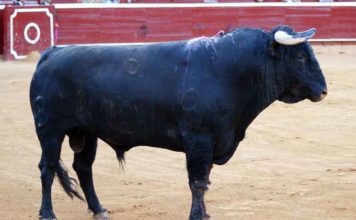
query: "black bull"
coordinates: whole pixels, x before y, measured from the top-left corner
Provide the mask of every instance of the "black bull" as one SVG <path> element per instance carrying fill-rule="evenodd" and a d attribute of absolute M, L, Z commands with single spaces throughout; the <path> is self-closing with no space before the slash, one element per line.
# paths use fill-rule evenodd
<path fill-rule="evenodd" d="M 44 219 L 51 219 L 55 218 L 52 208 L 51 197 L 51 187 L 56 173 L 67 195 L 81 197 L 74 188 L 70 177 L 60 162 L 61 145 L 65 135 L 69 136 L 70 145 L 75 153 L 73 166 L 76 171 L 90 210 L 99 218 L 107 218 L 106 211 L 101 206 L 94 190 L 92 175 L 92 166 L 95 157 L 98 137 L 109 144 L 115 151 L 120 162 L 124 159 L 124 152 L 135 146 L 144 145 L 185 152 L 190 186 L 193 200 L 189 219 L 200 219 L 208 217 L 204 202 L 204 195 L 209 183 L 209 174 L 213 164 L 224 164 L 230 159 L 245 134 L 245 130 L 258 114 L 275 100 L 293 103 L 306 99 L 319 102 L 326 94 L 326 83 L 310 46 L 305 40 L 314 35 L 315 29 L 299 34 L 285 26 L 280 26 L 269 32 L 256 29 L 239 29 L 212 37 L 204 37 L 185 41 L 151 44 L 140 46 L 104 46 L 51 48 L 44 52 L 39 62 L 31 83 L 30 98 L 37 133 L 42 149 L 42 156 L 39 165 L 42 183 L 42 203 L 39 216 Z"/>

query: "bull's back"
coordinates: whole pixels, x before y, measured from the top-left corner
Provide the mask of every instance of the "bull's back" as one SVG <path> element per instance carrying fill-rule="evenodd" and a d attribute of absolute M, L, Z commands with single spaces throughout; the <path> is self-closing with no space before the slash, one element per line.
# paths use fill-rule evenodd
<path fill-rule="evenodd" d="M 51 117 L 57 118 L 70 127 L 83 127 L 103 138 L 126 140 L 126 144 L 133 145 L 137 142 L 150 145 L 149 140 L 156 139 L 165 142 L 175 142 L 177 130 L 176 118 L 180 115 L 179 103 L 180 83 L 185 71 L 185 64 L 182 60 L 184 51 L 173 50 L 172 47 L 179 48 L 173 44 L 158 48 L 151 46 L 116 47 L 71 47 L 60 49 L 55 49 L 46 52 L 39 62 L 38 66 L 31 85 L 31 102 L 35 119 L 39 112 L 44 112 Z M 35 109 L 39 99 L 43 109 Z M 164 140 L 165 135 L 170 140 Z"/>

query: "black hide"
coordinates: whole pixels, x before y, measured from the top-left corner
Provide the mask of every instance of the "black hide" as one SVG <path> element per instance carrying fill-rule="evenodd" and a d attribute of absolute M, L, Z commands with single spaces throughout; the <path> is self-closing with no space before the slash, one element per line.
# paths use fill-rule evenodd
<path fill-rule="evenodd" d="M 205 188 L 212 163 L 223 164 L 229 160 L 245 134 L 245 130 L 260 112 L 276 100 L 292 103 L 307 99 L 318 101 L 326 87 L 325 80 L 309 44 L 303 43 L 292 46 L 281 45 L 274 41 L 273 35 L 276 30 L 294 31 L 284 26 L 268 32 L 257 29 L 239 29 L 212 37 L 203 37 L 185 41 L 150 44 L 139 46 L 71 46 L 64 48 L 51 48 L 45 51 L 39 62 L 31 84 L 30 99 L 37 132 L 42 146 L 42 181 L 45 191 L 51 188 L 49 182 L 52 177 L 44 169 L 46 163 L 55 173 L 59 158 L 60 148 L 64 135 L 69 135 L 71 145 L 78 158 L 75 162 L 75 167 L 86 195 L 90 209 L 97 213 L 103 210 L 97 200 L 91 180 L 91 165 L 94 160 L 96 147 L 96 138 L 100 138 L 116 150 L 119 160 L 123 159 L 124 152 L 135 146 L 142 145 L 163 148 L 186 153 L 191 189 Z M 196 219 L 206 214 L 202 196 L 193 201 L 191 218 Z M 44 196 L 40 216 L 52 216 L 51 209 L 47 204 L 51 197 Z M 80 171 L 87 172 L 86 177 Z M 85 165 L 87 156 L 89 163 Z"/>

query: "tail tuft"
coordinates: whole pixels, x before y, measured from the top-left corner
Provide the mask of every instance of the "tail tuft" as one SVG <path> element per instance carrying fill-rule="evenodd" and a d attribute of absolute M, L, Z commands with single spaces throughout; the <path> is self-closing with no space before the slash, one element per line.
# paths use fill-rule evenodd
<path fill-rule="evenodd" d="M 69 177 L 68 172 L 64 166 L 64 165 L 61 160 L 60 160 L 58 165 L 56 171 L 57 176 L 61 185 L 68 196 L 73 199 L 73 197 L 77 197 L 79 199 L 83 201 L 85 201 L 85 199 L 81 196 L 77 190 L 77 188 L 78 182 L 73 178 Z"/>

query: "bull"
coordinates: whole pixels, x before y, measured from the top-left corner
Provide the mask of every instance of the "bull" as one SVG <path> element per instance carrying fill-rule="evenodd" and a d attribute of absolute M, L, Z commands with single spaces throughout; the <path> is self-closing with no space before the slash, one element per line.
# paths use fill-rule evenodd
<path fill-rule="evenodd" d="M 36 131 L 42 150 L 42 154 L 39 166 L 42 184 L 42 202 L 39 214 L 41 219 L 55 219 L 51 198 L 51 187 L 56 174 L 67 195 L 84 199 L 78 192 L 60 160 L 61 145 L 65 136 L 69 137 L 70 146 L 74 152 L 73 167 L 77 174 L 89 208 L 96 218 L 108 219 L 107 211 L 101 206 L 94 189 L 92 168 L 97 148 L 97 139 L 100 138 L 115 150 L 119 162 L 124 162 L 124 153 L 135 146 L 144 145 L 162 148 L 185 153 L 189 184 L 192 195 L 192 202 L 189 219 L 209 219 L 204 202 L 204 194 L 209 184 L 209 174 L 213 164 L 224 165 L 233 155 L 240 141 L 244 139 L 246 129 L 261 111 L 277 100 L 287 103 L 294 103 L 307 99 L 314 102 L 322 100 L 327 94 L 326 82 L 308 40 L 315 34 L 315 28 L 302 32 L 296 32 L 287 26 L 278 26 L 269 32 L 258 29 L 241 28 L 211 37 L 202 37 L 184 41 L 124 46 L 71 46 L 63 48 L 53 47 L 44 52 L 39 61 L 30 86 L 30 100 Z"/>

